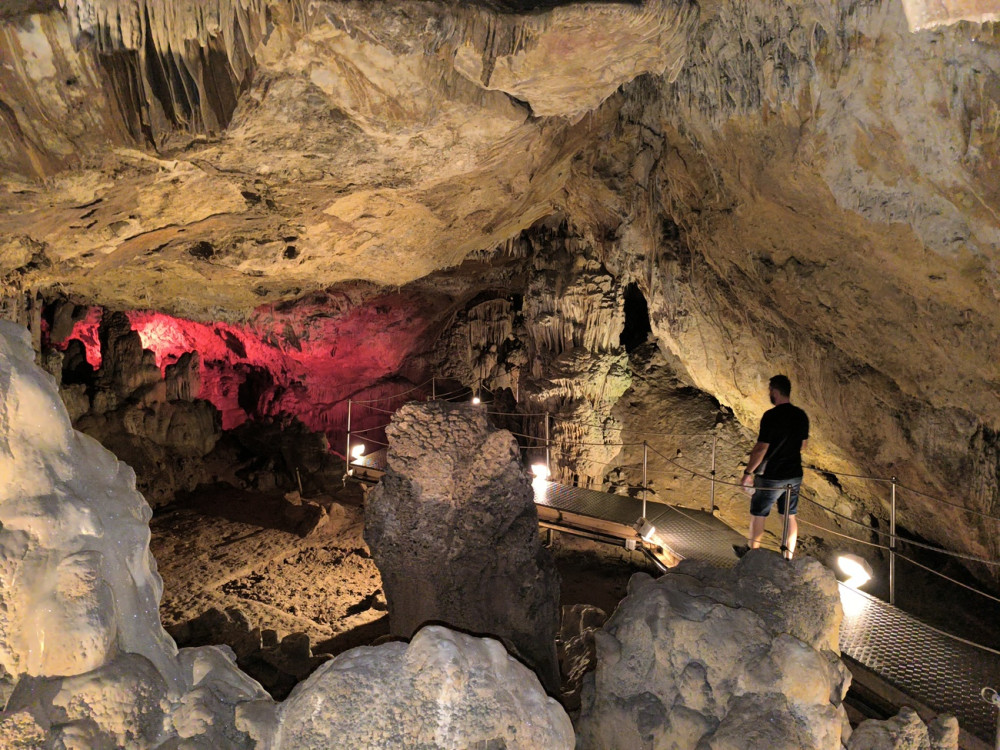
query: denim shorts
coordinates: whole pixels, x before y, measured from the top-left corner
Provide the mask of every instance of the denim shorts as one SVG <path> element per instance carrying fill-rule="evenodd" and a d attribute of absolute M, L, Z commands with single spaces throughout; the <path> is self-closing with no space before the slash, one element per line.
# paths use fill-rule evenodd
<path fill-rule="evenodd" d="M 792 488 L 790 496 L 789 515 L 795 515 L 797 511 L 799 488 L 802 482 L 802 477 L 787 479 L 767 479 L 757 476 L 754 481 L 755 491 L 751 499 L 750 513 L 752 516 L 765 517 L 769 515 L 772 505 L 777 501 L 779 513 L 785 514 L 785 489 L 789 484 Z"/>

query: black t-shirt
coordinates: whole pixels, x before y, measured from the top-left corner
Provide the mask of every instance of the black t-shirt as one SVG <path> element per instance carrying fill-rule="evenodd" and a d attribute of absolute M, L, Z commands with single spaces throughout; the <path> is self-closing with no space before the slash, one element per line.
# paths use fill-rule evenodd
<path fill-rule="evenodd" d="M 801 462 L 801 445 L 809 436 L 809 421 L 805 412 L 791 403 L 777 405 L 762 415 L 758 441 L 769 444 L 765 459 L 767 463 L 762 476 L 767 479 L 789 479 L 801 477 L 803 473 Z"/>

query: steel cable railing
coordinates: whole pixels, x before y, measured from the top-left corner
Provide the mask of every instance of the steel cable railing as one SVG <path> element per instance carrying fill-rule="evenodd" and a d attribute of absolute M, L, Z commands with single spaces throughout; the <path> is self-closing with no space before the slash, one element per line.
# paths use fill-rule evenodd
<path fill-rule="evenodd" d="M 492 416 L 506 416 L 518 418 L 546 417 L 546 436 L 541 436 L 512 432 L 518 438 L 535 442 L 535 446 L 522 447 L 525 452 L 545 448 L 547 464 L 549 459 L 548 452 L 553 447 L 585 447 L 632 448 L 643 446 L 673 466 L 695 478 L 710 482 L 714 490 L 715 484 L 744 490 L 743 484 L 716 478 L 714 468 L 709 474 L 687 466 L 652 446 L 646 442 L 597 442 L 582 440 L 552 439 L 548 432 L 549 419 L 564 424 L 573 424 L 607 429 L 607 425 L 560 417 L 546 412 L 510 412 L 486 409 L 486 413 Z M 805 521 L 800 522 L 816 529 L 866 545 L 889 551 L 892 560 L 896 555 L 913 564 L 985 597 L 999 601 L 996 597 L 930 569 L 897 552 L 895 544 L 904 544 L 969 562 L 989 566 L 1000 566 L 1000 562 L 983 557 L 954 551 L 917 541 L 890 531 L 877 530 L 818 502 L 802 493 L 803 499 L 826 513 L 849 522 L 890 541 L 889 545 L 874 543 Z M 889 479 L 874 476 L 824 470 L 813 466 L 807 468 L 821 475 L 889 484 L 893 487 L 893 530 L 895 511 L 895 492 L 896 488 L 989 520 L 1000 521 L 998 517 L 948 501 L 925 492 L 900 484 L 895 478 Z M 426 382 L 399 394 L 358 402 L 360 406 L 376 412 L 391 415 L 397 410 L 375 407 L 370 404 L 394 400 L 426 386 Z M 630 431 L 635 434 L 690 438 L 712 436 L 717 442 L 718 434 L 638 432 Z M 473 389 L 463 388 L 432 396 L 441 399 L 458 394 L 468 395 Z M 362 430 L 353 430 L 355 434 L 383 429 L 388 425 L 380 425 Z M 385 446 L 382 442 L 366 438 L 366 441 Z M 493 392 L 483 387 L 480 391 Z"/>

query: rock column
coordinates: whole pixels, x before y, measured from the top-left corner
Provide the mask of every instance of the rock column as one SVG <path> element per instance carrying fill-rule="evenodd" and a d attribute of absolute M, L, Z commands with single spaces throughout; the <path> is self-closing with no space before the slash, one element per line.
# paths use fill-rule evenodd
<path fill-rule="evenodd" d="M 509 432 L 492 429 L 481 407 L 440 403 L 409 404 L 399 409 L 387 431 L 389 441 L 388 472 L 371 494 L 366 509 L 366 538 L 382 577 L 389 609 L 391 633 L 408 638 L 427 622 L 442 623 L 471 633 L 496 637 L 514 654 L 534 669 L 549 693 L 558 691 L 559 681 L 555 640 L 559 617 L 559 579 L 550 555 L 541 545 L 531 483 L 521 463 L 516 442 Z"/>

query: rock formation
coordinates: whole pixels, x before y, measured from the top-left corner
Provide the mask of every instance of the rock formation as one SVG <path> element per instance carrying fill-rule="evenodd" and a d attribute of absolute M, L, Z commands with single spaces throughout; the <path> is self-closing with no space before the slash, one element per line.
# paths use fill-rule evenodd
<path fill-rule="evenodd" d="M 835 577 L 816 561 L 801 557 L 788 566 L 776 555 L 757 551 L 746 556 L 731 572 L 686 562 L 658 580 L 637 573 L 629 584 L 629 594 L 597 635 L 597 670 L 584 688 L 578 747 L 607 749 L 631 747 L 730 750 L 749 748 L 839 750 L 846 717 L 842 702 L 850 683 L 850 675 L 840 661 L 837 643 L 842 614 Z"/>
<path fill-rule="evenodd" d="M 321 747 L 356 749 L 379 747 L 489 748 L 570 750 L 575 745 L 572 725 L 560 705 L 543 693 L 533 673 L 510 657 L 499 643 L 490 639 L 479 639 L 435 625 L 421 629 L 409 644 L 389 643 L 376 648 L 362 647 L 335 658 L 299 685 L 278 709 L 276 719 L 249 706 L 244 708 L 242 724 L 257 741 L 274 750 L 310 750 Z"/>
<path fill-rule="evenodd" d="M 913 708 L 903 707 L 895 717 L 882 721 L 873 719 L 862 722 L 851 734 L 846 743 L 847 750 L 959 750 L 959 727 L 954 717 L 942 716 L 925 725 Z"/>
<path fill-rule="evenodd" d="M 157 609 L 162 587 L 148 548 L 150 508 L 135 489 L 133 472 L 90 438 L 72 429 L 51 377 L 36 367 L 27 331 L 0 320 L 0 628 L 0 740 L 4 747 L 51 747 L 169 749 L 182 747 L 227 750 L 313 748 L 321 737 L 345 747 L 369 747 L 372 735 L 388 742 L 443 747 L 572 748 L 574 731 L 563 709 L 546 696 L 534 674 L 510 657 L 499 643 L 432 627 L 424 630 L 408 645 L 397 643 L 345 652 L 300 686 L 287 702 L 276 706 L 258 684 L 238 670 L 229 647 L 204 647 L 179 650 L 161 627 Z"/>
<path fill-rule="evenodd" d="M 491 428 L 482 408 L 438 402 L 404 405 L 394 416 L 389 430 L 388 471 L 368 498 L 365 517 L 365 537 L 382 577 L 393 634 L 407 638 L 427 623 L 442 623 L 465 631 L 499 638 L 512 652 L 534 669 L 549 692 L 558 693 L 559 679 L 555 640 L 559 622 L 559 581 L 552 559 L 541 544 L 533 491 L 512 435 Z"/>
<path fill-rule="evenodd" d="M 210 402 L 200 399 L 201 385 L 199 355 L 194 351 L 186 353 L 160 370 L 155 352 L 144 347 L 140 336 L 125 313 L 110 312 L 103 316 L 97 328 L 101 364 L 95 369 L 88 363 L 85 347 L 77 337 L 67 342 L 59 375 L 64 384 L 61 394 L 76 428 L 98 440 L 136 471 L 138 488 L 154 507 L 169 502 L 178 492 L 191 490 L 211 476 L 205 460 L 215 447 L 221 435 L 220 414 Z M 58 318 L 71 304 L 55 305 L 54 318 Z M 53 333 L 52 343 L 64 344 Z"/>

